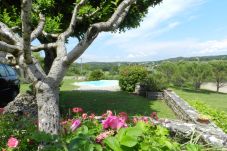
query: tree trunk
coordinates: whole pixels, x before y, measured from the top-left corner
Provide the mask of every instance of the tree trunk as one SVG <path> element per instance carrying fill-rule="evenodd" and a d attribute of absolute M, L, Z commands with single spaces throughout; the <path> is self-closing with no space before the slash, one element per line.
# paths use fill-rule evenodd
<path fill-rule="evenodd" d="M 45 54 L 44 61 L 44 70 L 46 74 L 48 74 L 51 68 L 53 62 L 57 55 L 56 53 L 56 49 L 55 48 L 51 48 L 53 49 L 44 50 Z M 38 38 L 39 40 L 42 44 L 54 42 L 57 40 L 53 38 L 38 37 L 40 38 Z"/>
<path fill-rule="evenodd" d="M 50 49 L 46 51 L 45 51 L 44 66 L 44 70 L 46 74 L 48 74 L 52 65 L 53 62 L 56 57 L 56 50 L 54 49 Z"/>
<path fill-rule="evenodd" d="M 194 87 L 195 87 L 195 91 L 196 90 L 200 89 L 201 85 L 201 82 L 197 82 L 199 81 L 195 82 Z"/>
<path fill-rule="evenodd" d="M 43 131 L 47 133 L 54 134 L 58 134 L 60 128 L 59 121 L 60 117 L 59 104 L 59 88 L 54 88 L 56 87 L 51 86 L 51 84 L 42 82 L 38 82 L 36 86 L 36 96 L 38 108 L 38 122 L 39 120 L 38 126 L 40 131 Z"/>
<path fill-rule="evenodd" d="M 217 80 L 216 83 L 216 87 L 217 87 L 216 91 L 219 92 L 220 84 L 219 80 Z"/>

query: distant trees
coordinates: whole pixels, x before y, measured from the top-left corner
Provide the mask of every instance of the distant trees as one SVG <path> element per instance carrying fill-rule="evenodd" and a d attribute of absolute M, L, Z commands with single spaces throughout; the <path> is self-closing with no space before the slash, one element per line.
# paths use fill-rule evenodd
<path fill-rule="evenodd" d="M 219 92 L 219 89 L 224 86 L 224 85 L 227 80 L 227 62 L 225 61 L 220 60 L 217 60 L 209 62 L 212 67 L 211 69 L 212 71 L 212 76 L 216 83 L 216 91 Z"/>
<path fill-rule="evenodd" d="M 158 68 L 158 72 L 159 71 L 165 76 L 166 76 L 168 83 L 169 83 L 173 80 L 172 77 L 176 70 L 176 66 L 175 68 L 176 64 L 174 62 L 166 61 L 168 62 L 164 62 L 157 67 Z"/>
<path fill-rule="evenodd" d="M 189 75 L 188 77 L 190 81 L 191 81 L 193 85 L 196 90 L 200 89 L 202 83 L 208 79 L 210 77 L 211 73 L 211 67 L 207 62 L 203 62 L 196 61 L 192 62 L 189 62 L 187 65 L 187 71 Z"/>
<path fill-rule="evenodd" d="M 216 89 L 218 93 L 219 89 L 224 86 L 225 82 L 227 82 L 227 61 L 221 60 L 214 60 L 212 61 L 168 61 L 153 65 L 149 71 L 148 71 L 146 67 L 137 65 L 131 66 L 125 66 L 120 68 L 120 78 L 119 83 L 122 90 L 127 91 L 134 91 L 135 87 L 135 84 L 139 82 L 151 91 L 161 91 L 166 88 L 170 86 L 183 87 L 192 87 L 196 90 L 200 89 L 202 83 L 207 82 L 216 82 Z"/>
<path fill-rule="evenodd" d="M 168 85 L 173 85 L 179 87 L 188 86 L 192 86 L 196 90 L 200 89 L 202 83 L 209 81 L 215 81 L 216 83 L 217 88 L 217 92 L 219 92 L 219 89 L 224 86 L 224 85 L 227 80 L 227 61 L 217 60 L 213 60 L 215 61 L 207 61 L 209 62 L 203 61 L 182 61 L 170 62 L 172 61 L 165 62 L 158 64 L 156 68 L 154 69 L 162 73 L 166 79 Z"/>

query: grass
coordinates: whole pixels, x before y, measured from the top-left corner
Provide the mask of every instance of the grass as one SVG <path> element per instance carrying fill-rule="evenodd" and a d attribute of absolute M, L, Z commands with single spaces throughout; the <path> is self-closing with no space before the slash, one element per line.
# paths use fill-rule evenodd
<path fill-rule="evenodd" d="M 60 98 L 60 106 L 61 110 L 64 114 L 68 113 L 68 110 L 74 107 L 82 107 L 86 112 L 90 113 L 94 113 L 98 115 L 99 115 L 105 112 L 109 109 L 117 113 L 122 112 L 127 112 L 130 116 L 137 115 L 149 115 L 153 112 L 157 112 L 159 117 L 164 118 L 172 118 L 172 119 L 176 118 L 173 112 L 172 111 L 163 101 L 159 100 L 150 100 L 143 97 L 137 96 L 124 92 L 101 92 L 103 91 L 95 92 L 79 91 L 75 90 L 76 86 L 72 85 L 76 81 L 72 79 L 65 79 L 61 87 Z M 21 87 L 21 92 L 26 92 L 27 89 L 28 91 L 29 85 L 27 84 L 22 84 Z"/>
<path fill-rule="evenodd" d="M 68 109 L 74 107 L 81 107 L 86 111 L 100 115 L 109 109 L 117 113 L 124 111 L 125 112 L 132 116 L 135 115 L 149 115 L 153 112 L 157 112 L 159 116 L 159 117 L 172 118 L 176 118 L 171 110 L 163 101 L 159 100 L 150 100 L 139 96 L 135 96 L 127 93 L 125 92 L 96 92 L 74 91 L 61 91 L 60 98 L 61 102 L 60 100 L 61 107 L 62 107 L 67 110 Z"/>
<path fill-rule="evenodd" d="M 185 100 L 189 102 L 195 100 L 200 101 L 204 103 L 213 108 L 216 108 L 218 110 L 227 112 L 227 94 L 214 92 L 213 91 L 203 90 L 196 91 L 192 89 L 187 89 L 173 88 L 174 91 L 181 97 Z"/>
<path fill-rule="evenodd" d="M 29 84 L 21 84 L 20 87 L 20 92 L 25 93 L 28 89 L 29 91 Z"/>

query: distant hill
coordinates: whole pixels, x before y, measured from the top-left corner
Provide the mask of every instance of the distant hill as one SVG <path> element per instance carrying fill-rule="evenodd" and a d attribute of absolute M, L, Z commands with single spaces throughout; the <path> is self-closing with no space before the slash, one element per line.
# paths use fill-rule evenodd
<path fill-rule="evenodd" d="M 179 57 L 173 58 L 162 60 L 159 61 L 182 61 L 180 60 L 187 61 L 199 61 L 197 60 L 201 61 L 205 61 L 218 60 L 227 60 L 227 55 L 220 55 L 216 56 L 205 56 L 191 57 Z"/>
<path fill-rule="evenodd" d="M 217 56 L 207 56 L 189 57 L 179 57 L 166 59 L 157 61 L 153 61 L 137 62 L 91 62 L 83 63 L 84 66 L 88 66 L 88 68 L 92 70 L 97 69 L 101 69 L 105 71 L 109 71 L 110 69 L 114 67 L 117 68 L 118 66 L 127 65 L 143 65 L 158 64 L 165 61 L 170 61 L 174 62 L 179 61 L 203 61 L 220 60 L 227 60 L 227 55 L 219 55 Z M 79 64 L 81 63 L 77 63 L 77 65 Z"/>

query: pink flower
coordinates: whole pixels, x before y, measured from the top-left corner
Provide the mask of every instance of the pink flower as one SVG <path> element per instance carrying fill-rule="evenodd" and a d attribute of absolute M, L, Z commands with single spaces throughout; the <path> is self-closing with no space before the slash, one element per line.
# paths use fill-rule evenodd
<path fill-rule="evenodd" d="M 0 108 L 0 113 L 1 115 L 4 111 L 4 108 Z"/>
<path fill-rule="evenodd" d="M 158 117 L 156 112 L 151 112 L 153 113 L 149 116 L 153 119 L 158 120 Z"/>
<path fill-rule="evenodd" d="M 142 117 L 142 121 L 145 121 L 143 122 L 148 123 L 149 119 L 148 117 Z"/>
<path fill-rule="evenodd" d="M 138 121 L 138 118 L 137 117 L 133 117 L 133 122 L 135 125 Z"/>
<path fill-rule="evenodd" d="M 82 119 L 85 119 L 83 120 L 87 119 L 87 113 L 83 113 L 82 115 Z"/>
<path fill-rule="evenodd" d="M 103 140 L 107 137 L 111 135 L 114 135 L 114 131 L 112 130 L 108 131 L 107 131 L 100 134 L 96 137 L 96 142 L 99 143 L 103 141 L 101 140 Z"/>
<path fill-rule="evenodd" d="M 19 142 L 16 138 L 12 137 L 11 136 L 8 140 L 7 146 L 10 148 L 16 148 L 18 146 Z"/>
<path fill-rule="evenodd" d="M 82 113 L 83 111 L 83 109 L 79 107 L 76 107 L 72 109 L 72 112 L 75 113 Z"/>
<path fill-rule="evenodd" d="M 88 117 L 92 120 L 95 118 L 95 114 L 94 113 L 90 113 L 92 114 Z"/>
<path fill-rule="evenodd" d="M 81 122 L 78 118 L 78 120 L 74 120 L 70 128 L 73 132 L 75 130 L 80 126 Z"/>
<path fill-rule="evenodd" d="M 111 110 L 107 110 L 107 114 L 106 112 L 107 116 L 112 116 L 113 114 Z"/>
<path fill-rule="evenodd" d="M 102 116 L 102 118 L 105 118 L 103 119 L 107 118 L 107 114 L 105 113 L 103 113 Z"/>
<path fill-rule="evenodd" d="M 127 126 L 125 122 L 125 119 L 124 119 L 120 117 L 114 116 L 110 116 L 108 117 L 107 118 L 107 119 L 102 121 L 103 128 L 105 129 L 109 128 L 109 127 L 113 129 L 117 129 L 117 130 L 121 128 L 122 127 Z"/>
<path fill-rule="evenodd" d="M 118 115 L 123 118 L 125 119 L 126 122 L 128 120 L 128 116 L 127 113 L 123 112 L 120 112 Z"/>
<path fill-rule="evenodd" d="M 64 120 L 66 121 L 61 121 L 60 125 L 66 125 L 68 121 Z"/>

